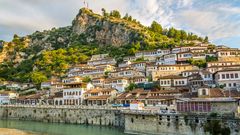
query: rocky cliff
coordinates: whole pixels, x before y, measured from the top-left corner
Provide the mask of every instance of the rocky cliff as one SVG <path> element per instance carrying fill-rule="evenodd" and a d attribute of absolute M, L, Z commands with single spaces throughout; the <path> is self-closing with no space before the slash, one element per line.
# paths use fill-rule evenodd
<path fill-rule="evenodd" d="M 74 34 L 81 35 L 85 35 L 86 37 L 86 41 L 89 43 L 93 42 L 104 45 L 106 44 L 108 45 L 119 46 L 128 44 L 132 42 L 133 37 L 136 37 L 140 35 L 137 31 L 138 30 L 134 27 L 129 26 L 126 22 L 124 25 L 124 19 L 116 18 L 108 18 L 95 14 L 91 11 L 87 9 L 81 9 L 76 17 L 73 21 L 72 29 L 73 33 Z M 137 25 L 139 24 L 134 24 Z"/>
<path fill-rule="evenodd" d="M 84 63 L 94 54 L 107 53 L 118 61 L 120 61 L 126 56 L 133 55 L 138 51 L 163 48 L 168 48 L 181 45 L 181 46 L 190 44 L 193 45 L 190 41 L 198 40 L 203 41 L 203 39 L 194 34 L 172 28 L 168 29 L 163 29 L 161 25 L 155 22 L 149 27 L 144 26 L 130 16 L 121 17 L 120 13 L 117 11 L 100 15 L 92 12 L 90 9 L 82 8 L 71 23 L 73 25 L 59 28 L 52 28 L 51 30 L 37 31 L 30 35 L 22 37 L 15 35 L 11 42 L 4 42 L 0 41 L 1 45 L 0 60 L 0 78 L 13 81 L 19 81 L 23 82 L 28 81 L 30 77 L 35 78 L 34 74 L 40 76 L 40 79 L 46 79 L 47 77 L 64 75 L 67 68 L 73 64 L 80 63 Z M 35 79 L 38 81 L 36 82 L 41 82 L 42 80 Z"/>

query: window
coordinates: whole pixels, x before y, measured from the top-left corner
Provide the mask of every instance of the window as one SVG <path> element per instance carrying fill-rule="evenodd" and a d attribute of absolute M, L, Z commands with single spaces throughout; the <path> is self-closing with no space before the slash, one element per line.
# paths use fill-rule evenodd
<path fill-rule="evenodd" d="M 202 95 L 206 95 L 206 89 L 203 89 L 202 91 Z"/>
<path fill-rule="evenodd" d="M 222 79 L 225 79 L 225 74 L 222 74 Z"/>
<path fill-rule="evenodd" d="M 229 85 L 230 88 L 232 86 L 230 82 Z"/>
<path fill-rule="evenodd" d="M 236 87 L 237 86 L 236 83 L 233 83 L 233 86 Z"/>
<path fill-rule="evenodd" d="M 229 79 L 229 74 L 226 74 L 226 78 Z"/>
<path fill-rule="evenodd" d="M 230 74 L 230 77 L 233 78 L 234 78 L 234 74 Z"/>
<path fill-rule="evenodd" d="M 235 78 L 238 78 L 239 77 L 237 72 L 235 75 Z"/>

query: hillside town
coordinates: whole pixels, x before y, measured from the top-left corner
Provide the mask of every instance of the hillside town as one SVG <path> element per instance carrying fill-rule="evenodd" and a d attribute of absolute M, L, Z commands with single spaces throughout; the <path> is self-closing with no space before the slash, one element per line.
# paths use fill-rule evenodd
<path fill-rule="evenodd" d="M 22 84 L 15 82 L 2 82 L 1 87 L 7 90 L 0 92 L 0 104 L 29 105 L 33 106 L 38 105 L 71 106 L 78 106 L 82 105 L 89 106 L 102 106 L 121 107 L 140 110 L 145 109 L 158 109 L 163 113 L 207 113 L 216 112 L 226 114 L 239 114 L 240 84 L 240 50 L 236 48 L 230 48 L 222 45 L 213 47 L 208 44 L 199 43 L 193 46 L 176 47 L 171 49 L 162 49 L 142 51 L 136 52 L 134 56 L 124 57 L 122 62 L 118 64 L 115 59 L 106 54 L 93 55 L 89 61 L 85 64 L 80 64 L 74 65 L 69 69 L 64 78 L 52 78 L 48 81 L 41 83 L 41 90 L 37 90 L 35 86 L 30 83 Z M 188 61 L 206 61 L 205 66 L 199 66 Z M 31 94 L 23 94 L 27 92 Z"/>

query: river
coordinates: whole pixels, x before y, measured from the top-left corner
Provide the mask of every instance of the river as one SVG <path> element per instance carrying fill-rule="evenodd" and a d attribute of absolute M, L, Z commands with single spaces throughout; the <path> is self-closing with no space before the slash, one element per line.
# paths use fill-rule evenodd
<path fill-rule="evenodd" d="M 46 123 L 27 121 L 7 120 L 0 120 L 0 135 L 126 135 L 128 134 L 124 134 L 122 130 L 115 128 L 111 127 L 97 126 L 77 125 L 73 124 L 66 124 L 50 123 Z"/>

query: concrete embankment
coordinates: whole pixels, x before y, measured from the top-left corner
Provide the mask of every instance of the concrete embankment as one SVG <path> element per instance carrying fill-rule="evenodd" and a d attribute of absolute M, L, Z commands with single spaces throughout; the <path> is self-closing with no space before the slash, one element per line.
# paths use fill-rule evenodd
<path fill-rule="evenodd" d="M 124 129 L 125 133 L 142 134 L 177 135 L 205 135 L 204 126 L 211 120 L 205 116 L 172 114 L 159 114 L 158 112 L 148 111 L 140 111 L 122 110 L 114 108 L 94 107 L 68 107 L 60 106 L 62 107 L 48 106 L 36 106 L 32 107 L 28 106 L 0 106 L 0 118 L 5 119 L 29 120 L 34 121 L 49 122 L 62 123 L 85 124 L 97 125 L 110 126 L 115 126 Z M 220 124 L 224 125 L 230 128 L 232 135 L 239 135 L 240 123 L 239 119 L 229 119 L 217 118 L 217 120 L 221 122 Z"/>
<path fill-rule="evenodd" d="M 102 109 L 91 107 L 65 107 L 43 106 L 33 107 L 29 106 L 1 106 L 0 109 L 0 118 L 7 119 L 27 120 L 45 122 L 65 123 L 80 124 L 102 125 L 109 126 L 113 126 L 124 127 L 124 120 L 122 115 L 119 110 L 115 109 L 102 108 Z"/>

